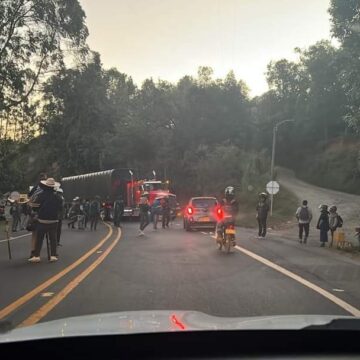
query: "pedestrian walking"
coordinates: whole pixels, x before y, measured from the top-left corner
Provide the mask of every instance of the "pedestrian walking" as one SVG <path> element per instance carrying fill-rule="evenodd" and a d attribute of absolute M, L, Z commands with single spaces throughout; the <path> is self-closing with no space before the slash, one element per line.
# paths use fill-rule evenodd
<path fill-rule="evenodd" d="M 259 201 L 256 207 L 256 212 L 257 212 L 256 216 L 258 223 L 258 237 L 261 238 L 265 238 L 266 234 L 267 226 L 267 218 L 269 210 L 269 206 L 267 202 L 267 194 L 263 192 L 259 194 Z"/>
<path fill-rule="evenodd" d="M 299 231 L 299 242 L 302 243 L 306 244 L 309 236 L 309 233 L 310 223 L 312 219 L 312 213 L 310 209 L 308 207 L 308 202 L 307 200 L 303 200 L 302 205 L 297 210 L 295 215 L 298 221 Z M 303 239 L 303 234 L 305 231 L 305 235 Z"/>
<path fill-rule="evenodd" d="M 62 246 L 60 241 L 61 237 L 62 227 L 62 221 L 64 217 L 65 204 L 65 200 L 63 195 L 63 191 L 61 188 L 57 188 L 56 191 L 56 195 L 58 196 L 60 204 L 61 205 L 59 209 L 58 215 L 57 234 L 57 246 Z"/>
<path fill-rule="evenodd" d="M 43 190 L 37 197 L 38 212 L 37 239 L 33 256 L 28 261 L 35 263 L 40 262 L 40 255 L 43 242 L 45 235 L 47 235 L 50 241 L 50 262 L 58 261 L 57 250 L 57 232 L 58 216 L 61 205 L 59 198 L 56 194 L 54 188 L 61 186 L 52 178 L 48 178 L 47 180 L 43 180 L 42 183 L 44 186 Z"/>
<path fill-rule="evenodd" d="M 90 206 L 89 214 L 90 224 L 90 230 L 93 231 L 93 230 L 96 231 L 97 225 L 100 215 L 100 209 L 101 207 L 100 202 L 98 197 L 97 196 L 91 201 Z"/>
<path fill-rule="evenodd" d="M 151 211 L 153 223 L 153 227 L 156 231 L 157 229 L 157 225 L 159 221 L 159 219 L 162 214 L 162 212 L 161 199 L 157 198 L 158 199 L 155 199 L 151 208 Z"/>
<path fill-rule="evenodd" d="M 326 205 L 321 205 L 319 206 L 320 212 L 320 216 L 317 223 L 317 227 L 320 231 L 320 237 L 321 247 L 325 247 L 325 243 L 328 242 L 328 231 L 330 230 L 329 221 L 329 217 L 328 206 Z"/>
<path fill-rule="evenodd" d="M 140 212 L 140 223 L 139 236 L 143 236 L 144 234 L 144 230 L 148 225 L 150 221 L 149 218 L 149 213 L 150 209 L 148 197 L 148 193 L 146 192 L 145 191 L 143 195 L 140 199 L 140 205 L 139 203 Z"/>
<path fill-rule="evenodd" d="M 17 232 L 18 230 L 18 226 L 20 229 L 21 225 L 20 208 L 20 206 L 18 200 L 13 200 L 10 209 L 10 214 L 12 217 L 12 232 Z"/>
<path fill-rule="evenodd" d="M 334 238 L 334 234 L 337 229 L 342 227 L 343 225 L 343 221 L 341 217 L 337 212 L 337 207 L 334 205 L 332 205 L 329 209 L 329 226 L 331 234 L 331 240 L 330 247 L 332 247 Z"/>
<path fill-rule="evenodd" d="M 169 228 L 170 216 L 170 206 L 169 199 L 167 196 L 163 198 L 162 203 L 162 229 Z"/>
<path fill-rule="evenodd" d="M 124 213 L 124 203 L 122 198 L 120 197 L 114 201 L 114 226 L 119 227 L 121 227 L 121 223 L 122 217 Z"/>

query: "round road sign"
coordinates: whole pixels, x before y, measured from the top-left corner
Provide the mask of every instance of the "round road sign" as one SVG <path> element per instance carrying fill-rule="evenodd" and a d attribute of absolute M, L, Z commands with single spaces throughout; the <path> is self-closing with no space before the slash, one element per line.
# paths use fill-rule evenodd
<path fill-rule="evenodd" d="M 274 195 L 278 193 L 280 188 L 279 183 L 275 181 L 271 181 L 266 185 L 266 189 L 268 193 Z"/>

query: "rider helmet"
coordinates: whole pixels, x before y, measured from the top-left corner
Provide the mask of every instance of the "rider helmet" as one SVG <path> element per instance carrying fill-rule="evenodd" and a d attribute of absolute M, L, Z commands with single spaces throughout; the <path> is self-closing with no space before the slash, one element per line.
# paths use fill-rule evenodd
<path fill-rule="evenodd" d="M 234 187 L 230 186 L 228 186 L 227 188 L 226 186 L 225 193 L 225 198 L 228 199 L 233 199 L 235 196 L 235 191 Z"/>

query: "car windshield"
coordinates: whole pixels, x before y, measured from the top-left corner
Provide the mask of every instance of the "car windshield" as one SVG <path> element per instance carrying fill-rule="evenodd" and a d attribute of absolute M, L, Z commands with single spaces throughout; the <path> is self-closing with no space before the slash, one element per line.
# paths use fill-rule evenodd
<path fill-rule="evenodd" d="M 333 317 L 360 316 L 360 0 L 84 0 L 0 0 L 0 342 L 3 321 L 12 323 L 14 334 L 49 334 L 57 336 L 75 333 L 135 332 L 268 327 L 298 328 L 327 322 Z"/>
<path fill-rule="evenodd" d="M 192 205 L 196 208 L 210 208 L 215 207 L 217 203 L 216 199 L 210 198 L 201 198 L 197 199 L 193 199 L 192 201 Z"/>

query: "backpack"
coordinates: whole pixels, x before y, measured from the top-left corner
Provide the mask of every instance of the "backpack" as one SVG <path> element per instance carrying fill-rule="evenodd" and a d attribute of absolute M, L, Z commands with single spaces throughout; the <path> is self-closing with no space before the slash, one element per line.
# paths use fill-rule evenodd
<path fill-rule="evenodd" d="M 340 229 L 343 225 L 343 220 L 339 214 L 337 217 L 338 221 L 338 225 L 337 225 Z"/>
<path fill-rule="evenodd" d="M 304 221 L 309 221 L 310 217 L 309 216 L 309 212 L 307 207 L 302 207 L 299 214 L 299 220 Z"/>

